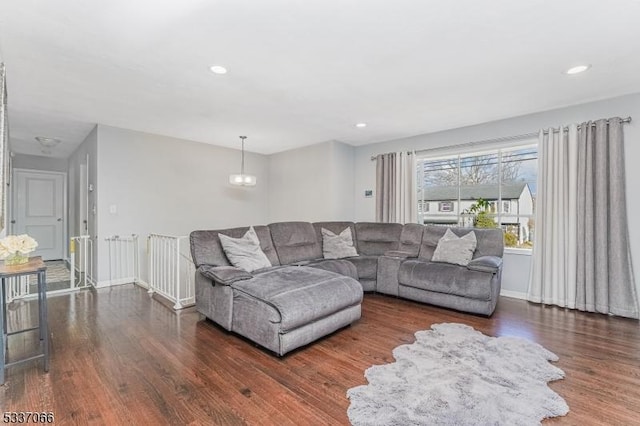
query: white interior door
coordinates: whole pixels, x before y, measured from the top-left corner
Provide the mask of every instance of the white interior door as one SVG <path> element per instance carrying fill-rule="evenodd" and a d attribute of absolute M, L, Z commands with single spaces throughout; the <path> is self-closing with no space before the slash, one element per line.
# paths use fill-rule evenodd
<path fill-rule="evenodd" d="M 43 260 L 64 259 L 64 189 L 65 177 L 64 173 L 14 169 L 14 181 L 15 185 L 13 195 L 14 200 L 12 225 L 14 234 L 29 234 L 39 243 L 36 251 L 29 255 L 36 256 L 42 256 Z"/>

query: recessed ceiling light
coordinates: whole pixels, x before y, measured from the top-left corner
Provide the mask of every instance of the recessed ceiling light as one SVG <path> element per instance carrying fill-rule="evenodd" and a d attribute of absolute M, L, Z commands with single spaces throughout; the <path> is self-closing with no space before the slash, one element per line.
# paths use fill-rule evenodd
<path fill-rule="evenodd" d="M 586 71 L 591 68 L 591 64 L 587 64 L 585 65 L 581 65 L 573 67 L 565 71 L 565 73 L 569 75 L 578 74 Z"/>
<path fill-rule="evenodd" d="M 363 122 L 355 124 L 355 127 L 359 128 L 363 128 L 367 126 L 367 124 Z"/>
<path fill-rule="evenodd" d="M 227 69 L 225 67 L 217 65 L 214 65 L 210 67 L 211 72 L 215 73 L 216 74 L 225 74 L 227 73 Z"/>

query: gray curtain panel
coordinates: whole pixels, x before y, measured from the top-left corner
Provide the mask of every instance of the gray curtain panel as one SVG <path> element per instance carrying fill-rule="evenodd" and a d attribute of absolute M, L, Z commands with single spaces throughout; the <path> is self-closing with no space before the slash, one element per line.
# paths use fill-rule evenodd
<path fill-rule="evenodd" d="M 396 153 L 378 154 L 376 160 L 376 222 L 384 222 L 386 223 L 394 221 L 394 215 L 395 211 L 394 204 L 396 197 L 396 183 L 395 179 L 396 173 Z"/>
<path fill-rule="evenodd" d="M 576 307 L 580 310 L 638 318 L 638 303 L 632 268 L 626 207 L 623 126 L 620 117 L 581 124 L 578 131 L 578 206 L 577 228 L 578 242 Z"/>
<path fill-rule="evenodd" d="M 395 153 L 381 154 L 376 157 L 376 221 L 390 223 L 417 223 L 417 169 L 415 152 L 397 152 Z"/>
<path fill-rule="evenodd" d="M 578 125 L 571 123 L 566 131 L 551 128 L 546 131 L 540 130 L 538 148 L 538 181 L 536 198 L 535 233 L 530 280 L 527 299 L 533 302 L 556 305 L 576 309 L 576 302 L 577 218 L 580 214 L 577 209 L 578 149 Z"/>
<path fill-rule="evenodd" d="M 8 126 L 7 98 L 6 87 L 6 80 L 5 67 L 4 63 L 0 63 L 0 231 L 3 229 L 5 221 L 6 195 L 7 191 L 6 184 L 9 172 L 7 163 L 8 143 L 8 135 L 9 131 Z"/>

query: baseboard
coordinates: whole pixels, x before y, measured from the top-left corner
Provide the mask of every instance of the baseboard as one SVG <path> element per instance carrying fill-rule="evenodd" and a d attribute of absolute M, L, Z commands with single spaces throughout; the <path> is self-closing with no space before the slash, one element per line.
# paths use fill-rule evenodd
<path fill-rule="evenodd" d="M 147 289 L 149 288 L 149 284 L 142 280 L 138 279 L 133 283 L 143 288 Z"/>
<path fill-rule="evenodd" d="M 63 295 L 68 294 L 82 290 L 89 287 L 74 287 L 76 288 L 61 289 L 59 290 L 47 291 L 47 298 L 52 297 L 58 295 Z M 13 300 L 34 300 L 38 298 L 38 293 L 26 295 L 24 296 Z"/>
<path fill-rule="evenodd" d="M 131 277 L 126 277 L 128 278 L 123 278 L 111 280 L 105 280 L 92 284 L 96 288 L 103 288 L 121 285 L 130 284 L 136 282 L 135 278 Z"/>
<path fill-rule="evenodd" d="M 500 296 L 524 300 L 527 300 L 527 293 L 514 291 L 506 290 L 502 289 L 500 293 Z"/>

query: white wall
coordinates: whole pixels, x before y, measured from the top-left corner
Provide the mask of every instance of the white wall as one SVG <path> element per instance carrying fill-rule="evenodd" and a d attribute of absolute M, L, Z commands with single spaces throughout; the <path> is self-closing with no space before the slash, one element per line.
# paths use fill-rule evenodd
<path fill-rule="evenodd" d="M 111 235 L 139 234 L 144 250 L 144 240 L 149 232 L 187 236 L 193 229 L 210 229 L 289 220 L 317 221 L 322 220 L 344 220 L 367 221 L 374 220 L 375 198 L 364 198 L 364 190 L 375 189 L 375 164 L 370 157 L 379 153 L 402 150 L 431 148 L 534 132 L 542 128 L 593 119 L 630 115 L 637 120 L 625 126 L 627 186 L 627 199 L 632 255 L 637 271 L 640 267 L 640 221 L 633 220 L 633 212 L 640 210 L 640 191 L 634 191 L 634 182 L 640 180 L 640 167 L 635 166 L 640 157 L 640 94 L 637 94 L 473 126 L 358 147 L 332 141 L 267 156 L 247 153 L 246 169 L 259 179 L 255 188 L 235 188 L 227 184 L 227 174 L 239 172 L 240 151 L 188 141 L 99 125 L 69 160 L 70 184 L 77 178 L 75 172 L 81 153 L 91 152 L 91 159 L 99 158 L 98 164 L 90 167 L 90 179 L 96 186 L 94 193 L 98 207 L 96 230 L 99 246 L 105 254 L 104 237 Z M 522 294 L 526 292 L 530 258 L 525 255 L 506 254 L 502 289 L 511 294 Z M 108 280 L 107 256 L 100 256 L 99 280 Z M 74 186 L 70 186 L 70 206 L 74 206 L 73 190 Z M 112 205 L 116 206 L 117 213 L 109 213 Z"/>
<path fill-rule="evenodd" d="M 98 199 L 97 197 L 100 186 L 98 179 L 97 164 L 98 134 L 96 126 L 87 136 L 83 142 L 71 155 L 68 160 L 68 227 L 69 237 L 82 235 L 86 234 L 90 235 L 94 245 L 97 244 L 98 226 L 97 205 Z M 89 193 L 89 210 L 87 219 L 88 231 L 85 231 L 79 223 L 78 213 L 80 210 L 80 203 L 83 202 L 81 195 L 80 182 L 80 168 L 82 164 L 88 167 L 88 182 L 93 186 L 94 190 Z M 97 275 L 98 261 L 98 253 L 94 249 L 93 258 L 93 269 L 94 280 Z M 95 205 L 96 209 L 95 214 L 93 209 Z"/>
<path fill-rule="evenodd" d="M 29 169 L 36 170 L 49 171 L 68 172 L 68 160 L 66 159 L 20 154 L 15 154 L 12 159 L 12 167 L 15 168 Z"/>
<path fill-rule="evenodd" d="M 372 221 L 375 216 L 375 197 L 366 199 L 363 195 L 365 189 L 375 189 L 375 163 L 369 160 L 372 155 L 394 151 L 432 148 L 536 132 L 541 128 L 556 127 L 560 125 L 616 116 L 624 117 L 631 116 L 635 120 L 625 126 L 625 142 L 627 193 L 627 207 L 629 214 L 629 225 L 632 259 L 637 272 L 640 268 L 640 221 L 635 220 L 635 212 L 640 211 L 640 191 L 634 189 L 640 179 L 640 121 L 640 93 L 616 98 L 594 102 L 472 126 L 358 147 L 355 151 L 355 208 L 354 221 Z M 513 292 L 526 292 L 528 275 L 530 264 L 526 256 L 506 254 L 504 261 L 503 289 Z M 640 277 L 636 277 L 636 284 L 640 293 Z"/>
<path fill-rule="evenodd" d="M 303 221 L 349 220 L 353 217 L 354 147 L 334 140 L 318 144 L 274 154 L 269 157 L 269 222 L 298 220 Z"/>
<path fill-rule="evenodd" d="M 211 229 L 267 223 L 269 184 L 267 156 L 246 152 L 245 165 L 247 171 L 257 176 L 257 184 L 254 188 L 235 187 L 228 184 L 228 174 L 239 172 L 241 155 L 239 150 L 223 148 L 207 144 L 99 125 L 98 130 L 98 180 L 100 185 L 98 199 L 99 259 L 99 281 L 109 280 L 106 236 L 138 234 L 140 239 L 141 276 L 146 281 L 146 257 L 145 240 L 149 233 L 187 236 L 192 231 L 198 229 Z M 116 213 L 111 212 L 110 207 L 115 207 Z"/>
<path fill-rule="evenodd" d="M 355 172 L 354 168 L 355 162 L 355 147 L 339 142 L 331 142 L 331 158 L 332 172 L 331 172 L 333 192 L 335 195 L 330 218 L 325 220 L 352 220 L 354 215 L 355 201 L 353 197 Z"/>

